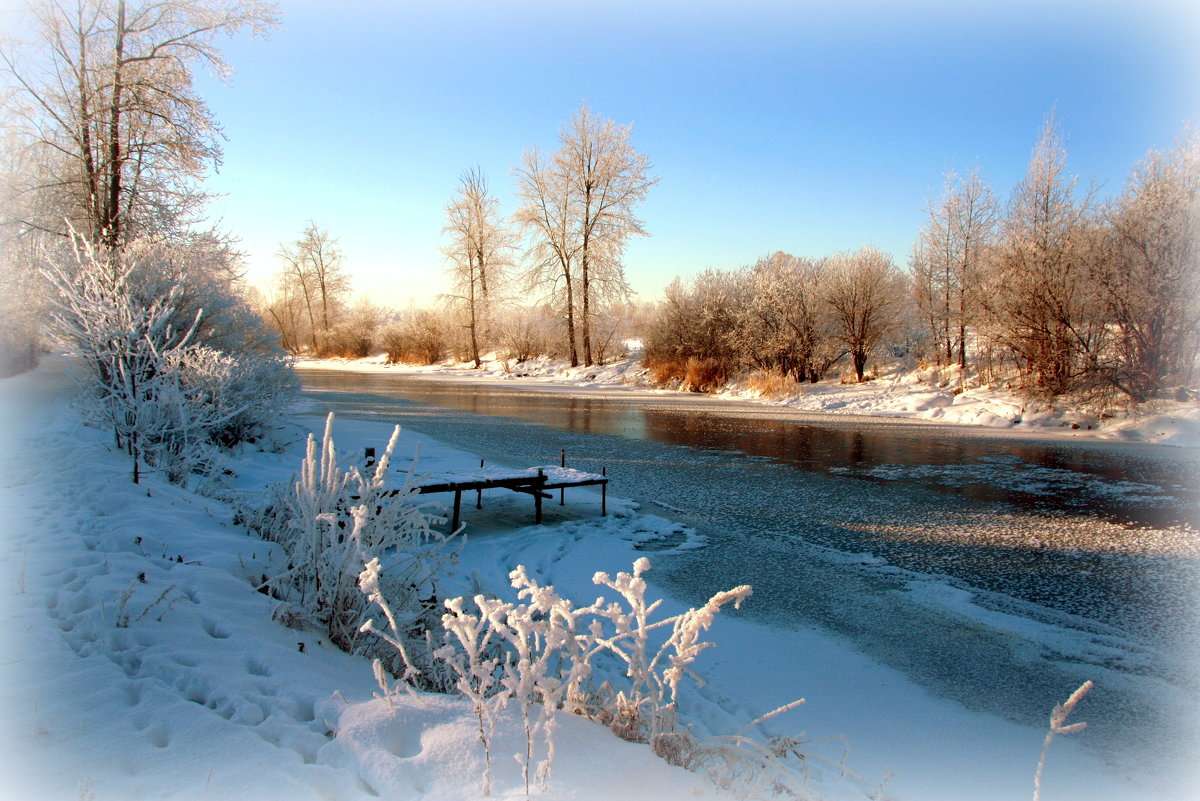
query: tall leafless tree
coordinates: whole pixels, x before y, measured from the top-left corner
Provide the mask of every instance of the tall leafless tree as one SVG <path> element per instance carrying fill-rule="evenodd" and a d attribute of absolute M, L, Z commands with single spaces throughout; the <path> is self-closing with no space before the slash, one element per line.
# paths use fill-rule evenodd
<path fill-rule="evenodd" d="M 580 246 L 574 225 L 574 200 L 568 184 L 555 172 L 553 162 L 545 162 L 535 147 L 524 154 L 521 166 L 515 170 L 521 202 L 514 218 L 532 242 L 526 257 L 530 260 L 529 276 L 533 284 L 548 287 L 552 302 L 561 307 L 565 324 L 567 348 L 571 366 L 579 365 L 576 331 L 575 299 L 577 264 Z"/>
<path fill-rule="evenodd" d="M 309 343 L 313 352 L 319 354 L 323 353 L 336 318 L 350 287 L 349 278 L 345 271 L 342 253 L 337 247 L 337 239 L 330 236 L 328 231 L 309 221 L 301 237 L 289 245 L 281 245 L 279 253 L 283 266 L 276 280 L 284 287 L 281 294 L 300 300 L 308 322 Z"/>
<path fill-rule="evenodd" d="M 447 223 L 442 232 L 450 234 L 450 244 L 442 250 L 451 263 L 451 271 L 455 294 L 450 297 L 463 307 L 469 340 L 470 354 L 477 368 L 481 366 L 481 342 L 486 339 L 495 292 L 512 263 L 512 254 L 516 246 L 515 236 L 500 217 L 499 202 L 489 191 L 486 179 L 477 166 L 461 175 L 457 196 L 446 206 Z"/>
<path fill-rule="evenodd" d="M 931 203 L 928 208 L 928 220 L 918 236 L 911 262 L 917 305 L 934 338 L 939 361 L 948 364 L 956 360 L 963 370 L 967 365 L 968 329 L 974 325 L 977 314 L 980 277 L 984 259 L 994 240 L 999 216 L 996 198 L 975 170 L 964 178 L 953 173 L 947 174 L 942 195 L 936 205 Z"/>
<path fill-rule="evenodd" d="M 531 240 L 532 275 L 536 282 L 552 287 L 564 314 L 572 367 L 580 363 L 576 336 L 580 335 L 585 365 L 593 363 L 591 320 L 597 302 L 606 298 L 625 298 L 630 291 L 620 262 L 629 236 L 646 234 L 641 222 L 634 215 L 634 209 L 658 179 L 649 178 L 650 161 L 630 145 L 631 126 L 621 126 L 594 114 L 585 104 L 560 132 L 560 149 L 546 161 L 534 150 L 528 151 L 516 173 L 521 202 L 515 217 Z"/>
<path fill-rule="evenodd" d="M 580 322 L 584 363 L 593 364 L 592 315 L 596 299 L 605 295 L 628 296 L 629 290 L 620 259 L 629 236 L 648 235 L 633 210 L 657 181 L 649 176 L 650 164 L 648 157 L 634 149 L 630 142 L 632 125 L 621 126 L 592 112 L 585 103 L 560 134 L 561 146 L 555 158 L 559 172 L 568 182 L 575 197 L 579 243 Z"/>
<path fill-rule="evenodd" d="M 23 133 L 33 170 L 23 190 L 40 198 L 21 222 L 24 228 L 66 235 L 64 220 L 93 243 L 112 250 L 139 236 L 176 232 L 193 222 L 205 198 L 197 183 L 207 167 L 219 163 L 221 131 L 193 85 L 192 73 L 198 66 L 224 77 L 231 73 L 214 42 L 217 35 L 248 27 L 261 34 L 276 23 L 275 7 L 257 0 L 46 0 L 32 5 L 35 40 L 25 47 L 0 49 L 0 63 L 18 89 L 10 108 Z"/>

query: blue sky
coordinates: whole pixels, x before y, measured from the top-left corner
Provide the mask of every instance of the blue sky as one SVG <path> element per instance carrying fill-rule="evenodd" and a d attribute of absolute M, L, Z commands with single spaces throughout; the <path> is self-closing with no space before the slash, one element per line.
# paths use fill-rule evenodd
<path fill-rule="evenodd" d="M 639 212 L 651 237 L 630 242 L 624 263 L 638 296 L 652 301 L 673 276 L 747 264 L 776 249 L 813 257 L 874 243 L 904 264 L 929 198 L 937 196 L 946 170 L 979 171 L 1002 199 L 1021 176 L 1044 119 L 1052 110 L 1068 145 L 1070 170 L 1114 195 L 1148 148 L 1171 148 L 1189 121 L 1200 123 L 1200 14 L 1183 2 L 845 2 L 569 2 L 348 2 L 283 2 L 283 26 L 266 41 L 239 37 L 223 47 L 237 73 L 228 87 L 204 78 L 200 86 L 227 135 L 224 164 L 208 185 L 223 196 L 212 209 L 242 241 L 253 280 L 264 281 L 278 268 L 274 254 L 312 219 L 339 239 L 357 291 L 384 305 L 426 304 L 444 289 L 443 214 L 463 170 L 478 163 L 507 212 L 514 207 L 511 170 L 526 148 L 555 149 L 558 129 L 583 102 L 619 123 L 633 123 L 632 143 L 649 156 L 660 179 Z"/>

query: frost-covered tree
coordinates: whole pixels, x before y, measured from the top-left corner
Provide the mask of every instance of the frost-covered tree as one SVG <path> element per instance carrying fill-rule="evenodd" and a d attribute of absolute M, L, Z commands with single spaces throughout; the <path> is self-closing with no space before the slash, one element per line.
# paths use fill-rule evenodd
<path fill-rule="evenodd" d="M 67 236 L 64 220 L 90 242 L 113 249 L 136 238 L 178 232 L 194 221 L 205 198 L 197 183 L 205 170 L 220 161 L 220 130 L 207 105 L 193 87 L 193 70 L 201 67 L 225 78 L 231 72 L 216 46 L 215 37 L 248 27 L 260 35 L 277 22 L 274 7 L 258 0 L 42 0 L 30 6 L 32 41 L 0 49 L 0 62 L 16 91 L 5 106 L 21 135 L 31 166 L 24 190 L 39 197 L 20 221 L 24 228 Z"/>
<path fill-rule="evenodd" d="M 981 275 L 988 250 L 994 242 L 999 215 L 996 199 L 976 170 L 964 177 L 951 173 L 947 174 L 941 198 L 928 206 L 928 219 L 918 236 L 910 263 L 918 309 L 931 334 L 939 362 L 949 364 L 956 360 L 964 370 L 967 364 L 968 330 L 974 327 L 978 316 Z"/>
<path fill-rule="evenodd" d="M 450 262 L 454 293 L 451 297 L 461 308 L 465 316 L 471 358 L 477 368 L 481 365 L 481 343 L 487 341 L 493 301 L 512 264 L 512 254 L 516 246 L 516 238 L 499 215 L 499 202 L 489 191 L 486 178 L 477 166 L 461 175 L 457 196 L 446 206 L 447 223 L 442 232 L 450 234 L 450 243 L 442 250 Z"/>
<path fill-rule="evenodd" d="M 758 261 L 748 273 L 750 303 L 745 307 L 741 328 L 744 351 L 754 366 L 790 377 L 797 381 L 817 381 L 844 354 L 844 350 L 832 335 L 831 318 L 823 295 L 824 261 L 803 259 L 779 251 Z"/>
<path fill-rule="evenodd" d="M 554 158 L 559 170 L 566 179 L 576 197 L 579 252 L 580 322 L 584 363 L 593 364 L 592 317 L 597 300 L 608 297 L 624 298 L 630 291 L 620 262 L 628 237 L 648 235 L 633 211 L 657 180 L 649 176 L 650 164 L 648 157 L 634 149 L 629 140 L 633 125 L 621 126 L 592 112 L 585 103 L 559 135 L 562 146 Z"/>
<path fill-rule="evenodd" d="M 1192 380 L 1200 347 L 1200 134 L 1193 130 L 1169 153 L 1151 152 L 1135 171 L 1120 198 L 1107 209 L 1109 243 L 1103 259 L 1093 261 L 1094 276 L 1108 323 L 1114 328 L 1112 354 L 1102 369 L 1105 379 L 1132 400 L 1141 402 L 1152 397 L 1171 381 L 1186 383 Z"/>
<path fill-rule="evenodd" d="M 890 257 L 873 246 L 865 246 L 856 251 L 836 254 L 827 262 L 826 301 L 831 311 L 835 335 L 844 345 L 851 358 L 857 381 L 863 381 L 867 360 L 893 331 L 898 323 L 904 291 L 903 277 L 895 267 Z"/>
<path fill-rule="evenodd" d="M 1089 261 L 1099 257 L 1099 233 L 1090 193 L 1076 201 L 1076 180 L 1066 173 L 1066 150 L 1050 117 L 1045 124 L 1022 181 L 1015 188 L 1006 211 L 987 296 L 988 311 L 994 316 L 996 332 L 1013 352 L 1038 391 L 1054 396 L 1076 389 L 1088 378 L 1103 344 L 1106 327 L 1098 306 L 1094 283 L 1090 279 Z"/>
<path fill-rule="evenodd" d="M 560 132 L 560 149 L 546 160 L 535 149 L 528 151 L 516 173 L 521 203 L 515 217 L 530 240 L 531 278 L 534 284 L 548 287 L 564 317 L 571 365 L 579 364 L 579 336 L 585 365 L 593 363 L 591 318 L 598 304 L 611 298 L 624 299 L 629 291 L 621 260 L 628 238 L 646 233 L 633 211 L 657 180 L 649 177 L 650 161 L 630 145 L 631 126 L 621 126 L 594 114 L 585 104 Z"/>
<path fill-rule="evenodd" d="M 571 366 L 579 365 L 576 329 L 576 301 L 579 243 L 573 221 L 573 197 L 568 183 L 555 171 L 553 161 L 546 161 L 535 147 L 524 154 L 521 166 L 515 171 L 521 203 L 514 218 L 531 242 L 525 257 L 530 265 L 528 278 L 532 286 L 544 288 L 552 304 L 561 309 L 565 330 L 565 338 Z"/>
<path fill-rule="evenodd" d="M 283 266 L 277 278 L 278 282 L 286 287 L 285 294 L 301 302 L 310 346 L 313 353 L 324 354 L 330 334 L 350 288 L 349 278 L 344 269 L 344 258 L 337 246 L 338 240 L 310 220 L 300 238 L 288 245 L 281 245 L 279 253 Z"/>

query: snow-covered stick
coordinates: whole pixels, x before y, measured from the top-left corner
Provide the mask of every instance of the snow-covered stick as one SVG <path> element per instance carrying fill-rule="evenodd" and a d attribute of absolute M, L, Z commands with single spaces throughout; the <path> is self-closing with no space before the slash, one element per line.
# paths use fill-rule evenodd
<path fill-rule="evenodd" d="M 717 612 L 731 601 L 736 609 L 752 593 L 751 586 L 745 585 L 716 594 L 702 607 L 654 622 L 649 619 L 662 600 L 647 604 L 645 597 L 646 583 L 642 575 L 652 567 L 646 557 L 635 560 L 633 574 L 620 572 L 615 579 L 600 571 L 592 579 L 597 584 L 619 591 L 629 608 L 628 613 L 615 604 L 605 605 L 601 598 L 593 608 L 597 614 L 609 621 L 614 629 L 611 637 L 597 637 L 595 648 L 607 650 L 626 663 L 626 674 L 631 680 L 630 691 L 617 705 L 620 714 L 615 722 L 625 726 L 622 736 L 649 741 L 673 728 L 679 684 L 685 674 L 699 681 L 690 668 L 700 652 L 713 644 L 700 640 L 700 633 L 710 627 Z M 672 627 L 672 634 L 650 655 L 649 649 L 650 632 L 666 626 Z"/>
<path fill-rule="evenodd" d="M 482 793 L 485 797 L 491 795 L 491 740 L 495 729 L 497 716 L 506 704 L 508 696 L 499 692 L 497 673 L 508 668 L 508 651 L 492 648 L 492 639 L 495 631 L 488 623 L 492 606 L 502 602 L 490 601 L 479 595 L 473 600 L 482 613 L 475 616 L 463 609 L 464 598 L 446 600 L 446 608 L 450 611 L 442 617 L 446 644 L 434 652 L 434 656 L 449 665 L 457 676 L 456 689 L 471 701 L 478 722 L 480 743 L 483 747 L 485 760 Z M 451 643 L 457 639 L 458 649 Z"/>
<path fill-rule="evenodd" d="M 1050 715 L 1050 726 L 1044 741 L 1034 779 L 1033 801 L 1040 801 L 1041 782 L 1049 747 L 1055 736 L 1070 734 L 1083 730 L 1087 725 L 1085 721 L 1073 724 L 1065 724 L 1067 719 L 1078 703 L 1094 686 L 1093 681 L 1088 680 L 1073 692 L 1065 702 L 1055 706 Z"/>

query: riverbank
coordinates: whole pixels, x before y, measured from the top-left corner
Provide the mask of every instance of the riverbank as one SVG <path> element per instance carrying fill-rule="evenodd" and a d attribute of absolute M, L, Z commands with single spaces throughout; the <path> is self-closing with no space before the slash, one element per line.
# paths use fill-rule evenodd
<path fill-rule="evenodd" d="M 1200 402 L 1154 401 L 1136 409 L 1112 409 L 1101 414 L 1079 407 L 1030 401 L 1005 388 L 979 387 L 958 392 L 932 371 L 895 369 L 863 384 L 843 384 L 833 380 L 799 386 L 797 392 L 767 398 L 751 386 L 736 383 L 724 392 L 704 395 L 655 388 L 636 353 L 602 366 L 571 368 L 566 362 L 539 357 L 519 364 L 488 357 L 477 370 L 472 363 L 448 361 L 428 366 L 387 364 L 383 354 L 363 359 L 299 359 L 298 368 L 432 376 L 464 381 L 503 382 L 531 390 L 612 395 L 617 392 L 652 393 L 662 396 L 687 396 L 700 406 L 706 401 L 743 403 L 809 419 L 813 416 L 858 417 L 955 426 L 1033 436 L 1153 443 L 1181 447 L 1200 447 Z"/>
<path fill-rule="evenodd" d="M 129 483 L 127 460 L 102 432 L 82 426 L 69 405 L 73 384 L 50 365 L 2 384 L 4 442 L 0 503 L 5 523 L 2 691 L 6 717 L 0 797 L 17 799 L 366 798 L 460 799 L 478 796 L 480 757 L 473 715 L 464 701 L 429 695 L 379 697 L 369 663 L 331 648 L 317 631 L 286 628 L 272 621 L 274 601 L 253 591 L 249 577 L 281 568 L 268 546 L 236 524 L 230 505 L 192 493 L 148 473 L 140 485 Z M 841 640 L 806 628 L 769 626 L 723 612 L 705 637 L 718 645 L 696 663 L 705 686 L 687 685 L 683 711 L 699 736 L 728 733 L 781 704 L 804 696 L 807 704 L 767 724 L 767 734 L 796 735 L 809 759 L 809 790 L 818 798 L 924 801 L 1027 798 L 1044 729 L 1010 723 L 930 694 L 898 672 L 872 661 Z M 566 507 L 548 504 L 546 525 L 532 526 L 530 499 L 501 493 L 486 496 L 484 510 L 467 509 L 468 539 L 446 589 L 454 594 L 478 587 L 505 596 L 507 572 L 518 563 L 566 596 L 585 603 L 596 597 L 593 572 L 629 570 L 634 559 L 647 555 L 659 571 L 678 555 L 702 553 L 706 543 L 696 532 L 622 502 L 614 487 L 608 517 L 598 517 L 596 493 L 571 490 Z M 553 778 L 539 800 L 722 798 L 702 777 L 666 765 L 644 747 L 625 743 L 594 723 L 561 717 Z M 1080 744 L 1086 733 L 1054 743 L 1042 793 L 1045 799 L 1123 801 L 1180 797 L 1163 776 L 1126 776 Z M 281 451 L 244 449 L 232 460 L 230 492 L 254 495 L 268 482 L 287 480 L 299 463 L 305 433 L 321 428 L 321 416 L 300 412 L 280 436 Z M 477 466 L 477 456 L 404 431 L 396 464 L 420 449 L 420 469 L 435 472 Z M 519 749 L 518 722 L 507 719 L 496 742 L 495 796 L 523 798 L 518 767 L 508 756 Z M 348 457 L 387 440 L 389 425 L 347 418 L 334 425 L 339 451 Z M 739 583 L 733 575 L 714 577 L 713 593 Z M 682 610 L 678 601 L 666 599 L 662 615 Z M 663 594 L 650 571 L 651 595 Z"/>

